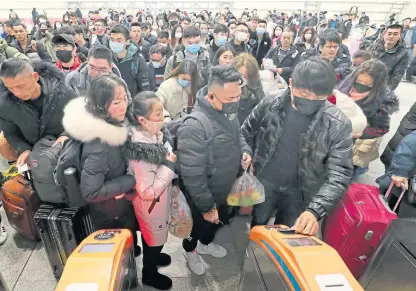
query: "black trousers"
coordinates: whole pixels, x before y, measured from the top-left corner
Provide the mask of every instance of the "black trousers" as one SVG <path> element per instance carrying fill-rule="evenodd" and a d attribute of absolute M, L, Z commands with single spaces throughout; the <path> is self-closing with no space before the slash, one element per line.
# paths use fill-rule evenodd
<path fill-rule="evenodd" d="M 407 81 L 411 81 L 412 80 L 412 76 L 415 76 L 416 74 L 416 66 L 412 66 L 410 64 L 406 70 L 406 74 L 405 76 Z"/>
<path fill-rule="evenodd" d="M 214 240 L 216 233 L 223 224 L 221 223 L 217 224 L 206 221 L 201 213 L 192 202 L 188 201 L 192 214 L 193 222 L 193 226 L 191 234 L 189 239 L 183 239 L 183 247 L 186 252 L 192 252 L 196 248 L 198 240 L 199 242 L 205 245 L 210 244 Z M 218 206 L 217 205 L 219 220 L 225 224 L 228 224 L 229 220 L 229 206 L 226 204 Z"/>
<path fill-rule="evenodd" d="M 162 246 L 148 246 L 142 234 L 141 239 L 142 239 L 143 253 L 143 267 L 142 271 L 143 275 L 151 275 L 157 273 L 157 265 L 159 256 L 163 248 L 163 244 Z"/>

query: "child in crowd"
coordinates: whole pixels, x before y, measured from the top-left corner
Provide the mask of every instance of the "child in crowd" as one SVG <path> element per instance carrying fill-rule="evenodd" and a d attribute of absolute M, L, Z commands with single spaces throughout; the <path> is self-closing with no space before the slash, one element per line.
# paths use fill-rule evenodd
<path fill-rule="evenodd" d="M 129 170 L 135 178 L 137 195 L 132 200 L 136 216 L 139 223 L 142 236 L 143 252 L 143 284 L 162 290 L 170 289 L 173 281 L 168 277 L 159 273 L 157 267 L 169 265 L 171 261 L 170 256 L 161 252 L 163 247 L 167 240 L 170 214 L 170 205 L 172 185 L 172 180 L 175 174 L 174 170 L 176 160 L 176 156 L 164 147 L 167 135 L 163 134 L 161 130 L 164 124 L 163 106 L 159 99 L 154 92 L 144 91 L 133 98 L 133 114 L 129 118 L 132 125 L 129 138 L 123 149 L 125 156 L 129 162 Z"/>

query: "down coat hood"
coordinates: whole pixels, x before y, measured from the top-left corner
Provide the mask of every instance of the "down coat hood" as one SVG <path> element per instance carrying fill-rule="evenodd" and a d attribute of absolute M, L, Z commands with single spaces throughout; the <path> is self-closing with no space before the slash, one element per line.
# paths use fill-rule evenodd
<path fill-rule="evenodd" d="M 69 102 L 64 110 L 63 125 L 66 132 L 73 138 L 82 142 L 90 142 L 96 139 L 100 139 L 102 142 L 112 146 L 121 146 L 126 142 L 128 135 L 128 128 L 111 124 L 100 118 L 94 116 L 86 110 L 86 106 L 85 97 L 79 97 Z"/>

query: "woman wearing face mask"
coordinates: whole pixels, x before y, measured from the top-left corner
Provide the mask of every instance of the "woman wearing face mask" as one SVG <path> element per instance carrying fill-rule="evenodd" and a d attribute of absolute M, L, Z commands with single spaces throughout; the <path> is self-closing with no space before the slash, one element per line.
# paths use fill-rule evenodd
<path fill-rule="evenodd" d="M 260 79 L 259 71 L 259 67 L 256 59 L 251 55 L 247 53 L 238 55 L 234 58 L 233 65 L 240 73 L 242 76 L 244 81 L 242 85 L 242 95 L 241 95 L 238 113 L 238 117 L 240 124 L 243 124 L 245 120 L 251 112 L 254 107 L 259 103 L 264 96 L 264 91 Z"/>
<path fill-rule="evenodd" d="M 300 52 L 303 52 L 312 48 L 315 44 L 315 39 L 317 35 L 315 29 L 311 27 L 306 27 L 303 31 L 301 35 L 295 39 L 295 44 Z"/>
<path fill-rule="evenodd" d="M 151 25 L 151 34 L 156 37 L 157 37 L 158 33 L 160 30 L 157 22 L 156 21 L 152 21 L 154 22 Z"/>
<path fill-rule="evenodd" d="M 200 23 L 201 37 L 201 43 L 200 41 L 201 47 L 208 48 L 209 46 L 209 38 L 208 36 L 209 32 L 209 28 L 207 23 Z"/>
<path fill-rule="evenodd" d="M 138 227 L 132 204 L 124 195 L 135 187 L 135 178 L 127 173 L 127 164 L 121 150 L 122 145 L 127 141 L 128 135 L 126 116 L 128 109 L 127 87 L 123 80 L 114 75 L 102 75 L 93 79 L 85 97 L 80 97 L 70 101 L 64 110 L 63 125 L 66 131 L 73 139 L 83 143 L 81 154 L 81 161 L 80 186 L 81 192 L 89 207 L 95 229 L 112 229 L 125 228 L 131 230 L 133 234 L 136 257 L 140 254 L 140 248 L 137 244 L 137 233 Z"/>
<path fill-rule="evenodd" d="M 379 60 L 372 59 L 361 64 L 355 71 L 345 78 L 339 86 L 339 91 L 347 95 L 355 101 L 360 107 L 367 119 L 367 126 L 361 136 L 357 135 L 353 137 L 357 139 L 354 148 L 354 156 L 353 160 L 355 168 L 354 179 L 368 171 L 368 164 L 379 157 L 378 149 L 383 136 L 390 130 L 390 118 L 393 113 L 397 112 L 399 103 L 397 96 L 387 86 L 387 80 L 388 76 L 386 66 Z"/>
<path fill-rule="evenodd" d="M 182 45 L 183 29 L 179 24 L 174 27 L 173 28 L 171 34 L 171 47 L 174 48 L 177 46 L 175 45 Z"/>
<path fill-rule="evenodd" d="M 169 112 L 171 119 L 185 108 L 193 106 L 199 86 L 199 76 L 196 64 L 191 61 L 185 60 L 178 65 L 172 72 L 168 78 L 161 84 L 156 94 L 161 101 L 165 110 Z"/>
<path fill-rule="evenodd" d="M 212 60 L 212 66 L 215 66 L 220 65 L 225 66 L 232 65 L 233 61 L 235 57 L 235 52 L 232 47 L 225 45 L 218 48 L 218 49 Z"/>
<path fill-rule="evenodd" d="M 62 18 L 62 24 L 65 25 L 70 25 L 70 19 L 69 14 L 68 12 L 64 14 Z"/>
<path fill-rule="evenodd" d="M 283 26 L 279 24 L 274 28 L 272 43 L 272 48 L 273 48 L 280 44 L 280 40 L 283 32 Z"/>

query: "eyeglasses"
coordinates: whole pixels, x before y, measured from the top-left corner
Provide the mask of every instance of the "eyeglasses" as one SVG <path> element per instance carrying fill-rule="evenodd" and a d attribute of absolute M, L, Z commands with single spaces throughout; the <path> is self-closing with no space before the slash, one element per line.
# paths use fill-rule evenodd
<path fill-rule="evenodd" d="M 338 45 L 334 45 L 332 46 L 323 46 L 326 48 L 330 50 L 336 50 L 340 47 Z"/>
<path fill-rule="evenodd" d="M 110 69 L 104 68 L 98 68 L 90 64 L 88 64 L 88 68 L 91 70 L 101 73 L 106 73 L 110 71 Z"/>

